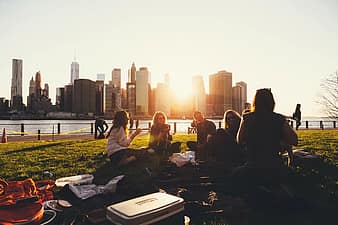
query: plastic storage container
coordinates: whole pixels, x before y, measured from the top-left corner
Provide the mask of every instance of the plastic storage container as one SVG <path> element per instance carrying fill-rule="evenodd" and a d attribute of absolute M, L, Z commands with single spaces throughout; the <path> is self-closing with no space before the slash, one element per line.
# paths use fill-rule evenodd
<path fill-rule="evenodd" d="M 180 214 L 178 221 L 182 221 L 177 224 L 184 224 L 184 216 L 181 215 L 184 209 L 184 199 L 168 194 L 159 192 L 146 195 L 139 197 L 115 204 L 108 206 L 106 215 L 108 220 L 115 224 L 120 225 L 144 225 L 151 224 L 163 221 Z"/>

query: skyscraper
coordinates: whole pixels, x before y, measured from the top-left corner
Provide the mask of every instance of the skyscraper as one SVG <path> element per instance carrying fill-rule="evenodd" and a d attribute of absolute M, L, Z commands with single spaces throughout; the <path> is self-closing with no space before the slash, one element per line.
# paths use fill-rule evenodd
<path fill-rule="evenodd" d="M 241 114 L 243 110 L 241 106 L 242 92 L 242 87 L 238 85 L 237 85 L 233 87 L 232 88 L 232 109 L 236 111 Z"/>
<path fill-rule="evenodd" d="M 136 84 L 134 83 L 128 82 L 126 85 L 127 91 L 126 89 L 127 95 L 127 108 L 129 113 L 133 116 L 136 114 Z"/>
<path fill-rule="evenodd" d="M 96 104 L 96 109 L 95 114 L 98 115 L 103 115 L 104 111 L 104 81 L 100 80 L 98 80 L 95 82 Z"/>
<path fill-rule="evenodd" d="M 136 114 L 141 115 L 148 116 L 149 112 L 149 89 L 150 77 L 150 73 L 146 67 L 141 67 L 136 73 Z"/>
<path fill-rule="evenodd" d="M 170 101 L 170 94 L 168 86 L 164 83 L 158 83 L 157 86 L 155 93 L 155 111 L 160 111 L 164 112 L 167 116 L 170 116 L 170 106 L 171 108 Z"/>
<path fill-rule="evenodd" d="M 129 69 L 128 78 L 128 82 L 133 83 L 137 82 L 136 81 L 136 67 L 134 62 L 133 61 L 130 71 Z"/>
<path fill-rule="evenodd" d="M 22 79 L 23 61 L 20 59 L 12 59 L 12 75 L 11 94 L 11 107 L 14 109 L 20 110 L 22 106 Z"/>
<path fill-rule="evenodd" d="M 192 78 L 192 82 L 193 100 L 193 111 L 199 111 L 203 113 L 204 115 L 206 112 L 206 95 L 203 78 L 202 76 L 193 76 Z"/>
<path fill-rule="evenodd" d="M 96 86 L 95 82 L 88 79 L 76 79 L 78 80 L 74 80 L 73 94 L 72 107 L 73 112 L 83 114 L 94 114 L 96 111 Z"/>
<path fill-rule="evenodd" d="M 112 81 L 110 81 L 108 85 L 107 83 L 105 86 L 105 116 L 109 117 L 113 117 L 115 112 L 121 110 L 121 91 L 113 85 Z"/>
<path fill-rule="evenodd" d="M 209 83 L 210 103 L 214 106 L 213 111 L 214 115 L 221 116 L 223 116 L 224 112 L 227 110 L 232 108 L 232 73 L 224 70 L 220 71 L 215 74 L 209 76 Z"/>
<path fill-rule="evenodd" d="M 29 88 L 29 95 L 30 95 L 34 94 L 35 96 L 35 82 L 33 78 L 33 75 L 30 81 Z"/>
<path fill-rule="evenodd" d="M 79 78 L 79 63 L 74 61 L 74 62 L 71 63 L 71 84 L 74 84 L 74 80 L 80 79 Z"/>
<path fill-rule="evenodd" d="M 121 89 L 121 69 L 117 68 L 114 68 L 112 71 L 112 83 L 115 88 Z"/>
<path fill-rule="evenodd" d="M 35 95 L 38 99 L 40 97 L 42 93 L 40 92 L 42 92 L 41 83 L 41 73 L 42 72 L 38 71 L 35 76 Z"/>
<path fill-rule="evenodd" d="M 239 111 L 240 109 L 239 113 L 240 113 L 245 109 L 245 105 L 247 102 L 247 84 L 245 82 L 241 81 L 236 83 L 236 86 L 240 86 L 241 88 L 241 92 L 240 94 L 241 98 L 239 100 L 239 106 L 240 104 Z"/>

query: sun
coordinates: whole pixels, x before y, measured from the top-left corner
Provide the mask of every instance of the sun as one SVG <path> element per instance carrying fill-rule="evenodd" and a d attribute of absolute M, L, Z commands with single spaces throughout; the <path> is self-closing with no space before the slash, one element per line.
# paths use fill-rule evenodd
<path fill-rule="evenodd" d="M 192 97 L 192 88 L 190 83 L 182 82 L 177 81 L 177 82 L 171 84 L 170 90 L 172 95 L 175 99 L 179 101 L 183 101 L 188 99 Z"/>

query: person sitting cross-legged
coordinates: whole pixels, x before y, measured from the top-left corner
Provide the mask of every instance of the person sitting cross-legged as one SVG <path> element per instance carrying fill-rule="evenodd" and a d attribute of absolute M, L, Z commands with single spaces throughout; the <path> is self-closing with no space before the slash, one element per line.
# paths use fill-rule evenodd
<path fill-rule="evenodd" d="M 193 114 L 193 118 L 192 127 L 196 127 L 197 133 L 197 142 L 191 141 L 187 141 L 187 145 L 189 149 L 196 152 L 196 159 L 204 161 L 207 157 L 206 147 L 207 143 L 211 141 L 213 137 L 216 133 L 216 127 L 214 123 L 212 121 L 205 119 L 202 113 L 196 110 Z"/>
<path fill-rule="evenodd" d="M 180 147 L 181 143 L 179 142 L 171 143 L 172 139 L 172 135 L 170 133 L 170 126 L 171 125 L 167 124 L 167 120 L 166 116 L 163 112 L 159 111 L 154 114 L 152 124 L 150 131 L 149 148 L 154 149 L 157 154 L 164 158 L 166 158 L 175 152 L 180 152 Z"/>
<path fill-rule="evenodd" d="M 130 149 L 129 146 L 134 138 L 141 133 L 141 129 L 136 129 L 134 133 L 133 133 L 128 136 L 128 127 L 127 127 L 129 119 L 127 111 L 117 111 L 114 117 L 113 125 L 109 131 L 106 138 L 108 139 L 107 144 L 106 152 L 111 161 L 113 165 L 121 166 L 126 165 L 133 161 L 137 160 L 137 153 L 140 153 L 141 150 L 135 151 L 134 149 Z"/>

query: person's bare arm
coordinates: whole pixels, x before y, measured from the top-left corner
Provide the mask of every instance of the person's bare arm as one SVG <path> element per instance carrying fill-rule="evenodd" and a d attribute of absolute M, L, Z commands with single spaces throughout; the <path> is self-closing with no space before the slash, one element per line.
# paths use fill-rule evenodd
<path fill-rule="evenodd" d="M 288 145 L 292 145 L 296 146 L 298 143 L 298 137 L 296 133 L 288 123 L 286 120 L 283 125 L 283 131 L 282 129 L 283 135 L 283 142 Z"/>

